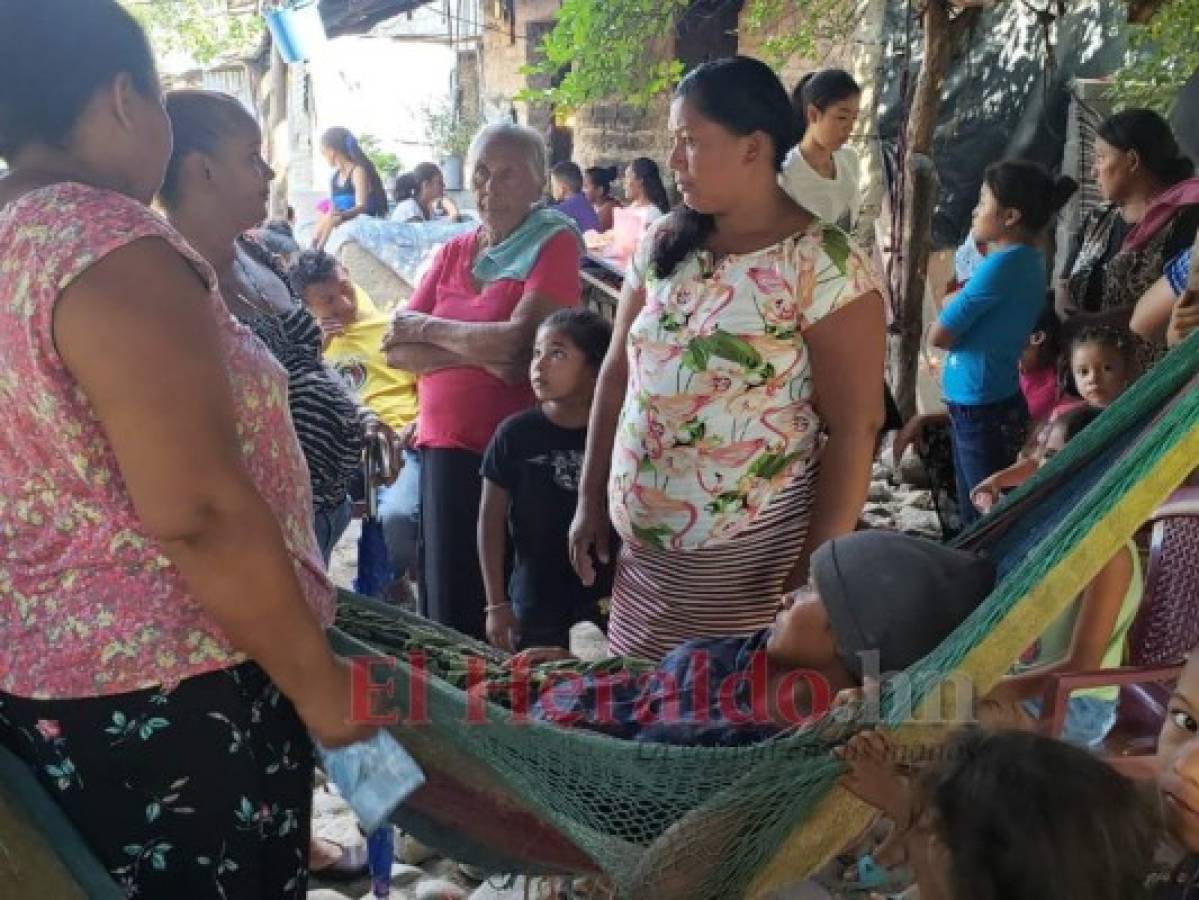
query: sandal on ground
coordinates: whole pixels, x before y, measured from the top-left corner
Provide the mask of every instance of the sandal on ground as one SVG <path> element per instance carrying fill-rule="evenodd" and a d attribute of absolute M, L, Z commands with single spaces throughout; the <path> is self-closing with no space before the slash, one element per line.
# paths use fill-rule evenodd
<path fill-rule="evenodd" d="M 341 882 L 357 880 L 368 872 L 368 850 L 366 844 L 357 844 L 347 847 L 336 841 L 326 838 L 314 837 L 313 841 L 319 841 L 336 847 L 339 851 L 339 857 L 328 865 L 318 868 L 310 867 L 310 875 L 318 880 Z"/>

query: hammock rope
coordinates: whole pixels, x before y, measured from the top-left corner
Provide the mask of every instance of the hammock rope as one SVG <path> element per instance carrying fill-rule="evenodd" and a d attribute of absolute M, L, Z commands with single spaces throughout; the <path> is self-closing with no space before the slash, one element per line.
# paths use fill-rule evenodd
<path fill-rule="evenodd" d="M 465 725 L 463 692 L 431 680 L 430 726 L 398 726 L 395 733 L 406 742 L 422 729 L 436 731 L 436 744 L 452 745 L 478 765 L 496 803 L 516 805 L 551 828 L 615 881 L 623 897 L 684 898 L 766 896 L 773 888 L 803 876 L 834 853 L 866 819 L 868 811 L 833 788 L 842 766 L 828 753 L 852 728 L 830 716 L 813 727 L 746 748 L 699 748 L 644 745 L 539 723 L 516 725 L 505 708 L 489 704 L 486 724 Z M 882 721 L 904 739 L 939 740 L 942 714 L 957 707 L 965 688 L 984 693 L 1174 488 L 1183 481 L 1199 457 L 1199 393 L 1193 380 L 1199 364 L 1199 345 L 1194 338 L 1169 355 L 981 525 L 958 540 L 961 545 L 986 548 L 998 561 L 1002 580 L 987 601 L 938 649 L 905 673 L 902 692 L 889 683 L 881 696 Z M 535 858 L 508 860 L 511 869 L 537 874 Z M 401 659 L 396 668 L 397 686 L 410 675 Z M 470 854 L 472 849 L 460 837 L 456 852 Z M 921 713 L 915 726 L 910 721 L 913 707 Z M 362 633 L 371 647 L 388 649 Z M 341 623 L 354 630 L 349 611 Z"/>

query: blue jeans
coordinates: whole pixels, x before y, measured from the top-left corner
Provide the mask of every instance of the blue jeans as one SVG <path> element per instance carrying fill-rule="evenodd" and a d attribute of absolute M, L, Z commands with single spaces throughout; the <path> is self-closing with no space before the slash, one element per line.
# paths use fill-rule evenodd
<path fill-rule="evenodd" d="M 1070 697 L 1067 702 L 1067 712 L 1061 736 L 1062 740 L 1075 745 L 1087 748 L 1093 747 L 1100 743 L 1114 725 L 1117 717 L 1117 701 L 1082 695 Z M 1025 700 L 1022 707 L 1037 720 L 1041 718 L 1043 706 L 1040 700 Z"/>
<path fill-rule="evenodd" d="M 327 569 L 331 559 L 332 551 L 348 526 L 352 516 L 352 506 L 348 496 L 338 505 L 330 509 L 314 509 L 314 526 L 319 549 Z"/>
<path fill-rule="evenodd" d="M 378 509 L 393 570 L 398 575 L 402 575 L 415 567 L 418 557 L 418 542 L 420 507 L 420 454 L 419 450 L 405 449 L 403 455 L 403 466 L 396 482 L 380 490 Z"/>
<path fill-rule="evenodd" d="M 990 475 L 1013 464 L 1016 460 L 1025 440 L 1029 419 L 1028 409 L 1023 395 L 1018 392 L 1013 397 L 990 404 L 962 405 L 947 403 L 952 429 L 953 454 L 959 505 L 963 528 L 981 517 L 970 500 L 971 491 Z"/>

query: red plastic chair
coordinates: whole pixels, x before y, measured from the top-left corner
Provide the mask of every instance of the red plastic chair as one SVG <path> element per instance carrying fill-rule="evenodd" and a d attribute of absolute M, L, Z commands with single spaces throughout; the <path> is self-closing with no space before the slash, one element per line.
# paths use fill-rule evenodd
<path fill-rule="evenodd" d="M 1187 654 L 1199 644 L 1199 487 L 1186 487 L 1174 493 L 1151 517 L 1152 535 L 1143 602 L 1129 633 L 1129 666 L 1110 670 L 1059 674 L 1053 677 L 1045 692 L 1041 723 L 1044 733 L 1057 738 L 1063 729 L 1070 693 L 1085 688 L 1115 686 L 1120 688 L 1117 722 L 1098 750 L 1115 769 L 1131 777 L 1153 777 L 1156 739 L 1166 713 L 1167 702 Z"/>

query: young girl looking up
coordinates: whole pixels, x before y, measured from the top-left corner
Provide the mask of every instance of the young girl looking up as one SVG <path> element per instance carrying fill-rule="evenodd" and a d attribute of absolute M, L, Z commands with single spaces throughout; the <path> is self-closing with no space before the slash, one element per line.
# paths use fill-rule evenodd
<path fill-rule="evenodd" d="M 1074 391 L 1080 397 L 1083 408 L 1099 412 L 1111 405 L 1135 379 L 1135 346 L 1128 334 L 1109 328 L 1093 328 L 1080 331 L 1071 342 L 1069 360 Z M 1036 450 L 1026 458 L 987 477 L 972 491 L 971 502 L 983 514 L 991 509 L 1003 492 L 1022 485 L 1069 437 L 1063 437 L 1071 423 L 1057 416 L 1052 420 Z M 1055 440 L 1054 430 L 1062 431 Z"/>
<path fill-rule="evenodd" d="M 805 75 L 792 93 L 792 104 L 797 115 L 802 136 L 798 145 L 788 153 L 779 183 L 796 202 L 823 220 L 849 230 L 856 224 L 861 205 L 859 185 L 859 161 L 856 152 L 846 145 L 858 118 L 862 90 L 849 73 L 841 69 L 832 68 Z"/>
<path fill-rule="evenodd" d="M 570 309 L 552 314 L 538 330 L 529 375 L 539 405 L 502 422 L 487 449 L 482 463 L 483 491 L 478 527 L 478 542 L 487 598 L 486 633 L 491 644 L 509 651 L 532 646 L 568 647 L 570 627 L 586 619 L 600 624 L 599 601 L 610 594 L 612 567 L 607 565 L 592 585 L 585 588 L 570 564 L 567 535 L 577 502 L 579 478 L 586 443 L 587 427 L 598 373 L 611 339 L 611 326 L 592 310 Z M 511 577 L 505 584 L 505 565 L 509 532 L 515 552 Z"/>
<path fill-rule="evenodd" d="M 948 351 L 943 376 L 943 392 L 950 417 L 958 493 L 963 524 L 968 525 L 980 515 L 970 501 L 971 492 L 985 477 L 1013 463 L 1023 444 L 1030 414 L 1020 388 L 1018 362 L 1043 307 L 1047 275 L 1043 255 L 1036 245 L 1051 218 L 1077 187 L 1071 178 L 1053 178 L 1044 168 L 1031 162 L 1014 160 L 996 163 L 987 169 L 972 223 L 972 235 L 994 248 L 966 285 L 946 307 L 930 332 L 930 344 Z"/>

